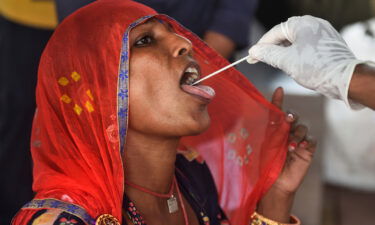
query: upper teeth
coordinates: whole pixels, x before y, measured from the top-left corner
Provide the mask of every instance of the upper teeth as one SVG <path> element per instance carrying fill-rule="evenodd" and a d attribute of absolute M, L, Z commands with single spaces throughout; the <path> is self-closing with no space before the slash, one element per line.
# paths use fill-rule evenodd
<path fill-rule="evenodd" d="M 198 70 L 194 67 L 188 67 L 185 72 L 194 73 L 194 74 L 198 74 Z"/>
<path fill-rule="evenodd" d="M 185 82 L 185 83 L 190 85 L 191 84 L 197 79 L 199 78 L 198 72 L 197 68 L 190 66 L 192 67 L 188 67 L 185 71 L 185 73 L 189 73 L 189 75 Z"/>

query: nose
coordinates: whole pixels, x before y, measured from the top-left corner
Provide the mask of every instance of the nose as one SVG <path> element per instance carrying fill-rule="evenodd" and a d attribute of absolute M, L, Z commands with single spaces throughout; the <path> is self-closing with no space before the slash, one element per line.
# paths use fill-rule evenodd
<path fill-rule="evenodd" d="M 192 43 L 186 38 L 178 34 L 175 34 L 175 36 L 172 46 L 172 53 L 173 57 L 177 57 L 185 55 L 190 54 L 192 50 Z"/>

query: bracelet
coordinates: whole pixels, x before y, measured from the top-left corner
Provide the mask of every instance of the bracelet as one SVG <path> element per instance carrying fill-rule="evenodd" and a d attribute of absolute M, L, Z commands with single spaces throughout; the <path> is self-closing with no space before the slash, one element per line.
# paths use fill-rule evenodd
<path fill-rule="evenodd" d="M 290 216 L 290 223 L 286 224 L 284 223 L 280 223 L 267 218 L 261 215 L 256 212 L 254 212 L 251 217 L 251 225 L 299 225 L 301 224 L 299 220 L 299 219 L 294 216 Z"/>

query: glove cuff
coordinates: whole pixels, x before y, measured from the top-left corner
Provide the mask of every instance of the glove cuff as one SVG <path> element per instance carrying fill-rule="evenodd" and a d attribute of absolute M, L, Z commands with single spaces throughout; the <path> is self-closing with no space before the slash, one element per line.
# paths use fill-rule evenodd
<path fill-rule="evenodd" d="M 349 82 L 347 86 L 344 94 L 345 94 L 342 99 L 343 99 L 347 106 L 353 110 L 359 110 L 364 108 L 366 107 L 348 98 L 349 86 L 350 82 L 354 72 L 355 68 L 358 64 L 365 64 L 372 67 L 375 67 L 375 62 L 369 61 L 359 60 L 358 59 L 351 70 L 351 75 L 349 80 L 348 80 Z M 345 99 L 344 97 L 345 95 Z"/>
<path fill-rule="evenodd" d="M 350 83 L 355 69 L 358 64 L 362 64 L 367 62 L 368 61 L 359 60 L 355 60 L 348 64 L 343 73 L 346 74 L 348 74 L 348 76 L 343 79 L 346 79 L 342 81 L 342 84 L 346 85 L 340 88 L 340 97 L 349 108 L 353 110 L 359 110 L 364 108 L 364 106 L 350 99 L 349 99 L 348 95 L 349 91 Z"/>
<path fill-rule="evenodd" d="M 357 110 L 364 108 L 364 106 L 353 101 L 348 98 L 349 87 L 355 68 L 358 64 L 366 63 L 367 61 L 360 60 L 354 59 L 346 59 L 348 60 L 342 61 L 332 68 L 325 68 L 330 71 L 328 73 L 329 75 L 319 84 L 317 86 L 316 90 L 322 94 L 328 97 L 342 100 L 350 109 Z"/>
<path fill-rule="evenodd" d="M 347 72 L 352 72 L 349 74 L 351 74 L 349 78 L 348 76 L 348 84 L 345 88 L 345 92 L 343 94 L 341 99 L 343 100 L 348 107 L 354 110 L 359 110 L 364 108 L 366 107 L 348 98 L 349 94 L 349 88 L 350 84 L 355 68 L 358 64 L 365 64 L 372 67 L 375 67 L 375 62 L 362 60 L 356 60 L 355 64 L 354 62 L 352 68 L 350 68 L 349 67 Z M 350 71 L 348 70 L 350 69 Z"/>

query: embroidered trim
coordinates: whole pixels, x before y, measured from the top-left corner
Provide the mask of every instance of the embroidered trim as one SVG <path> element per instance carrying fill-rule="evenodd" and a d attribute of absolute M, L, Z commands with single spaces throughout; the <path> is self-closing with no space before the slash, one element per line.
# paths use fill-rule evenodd
<path fill-rule="evenodd" d="M 95 220 L 81 207 L 77 205 L 65 202 L 55 199 L 33 199 L 33 200 L 25 204 L 22 208 L 23 209 L 38 209 L 47 208 L 60 209 L 71 214 L 76 216 L 83 220 L 86 224 L 93 225 L 95 225 Z"/>
<path fill-rule="evenodd" d="M 152 17 L 154 17 L 149 15 L 141 18 L 136 21 L 129 26 L 123 36 L 122 40 L 122 44 L 120 60 L 119 71 L 118 83 L 117 98 L 117 108 L 119 135 L 120 144 L 119 142 L 121 155 L 123 155 L 124 151 L 125 142 L 125 138 L 127 130 L 128 116 L 128 96 L 129 74 L 129 43 L 128 43 L 130 31 L 139 24 Z"/>

